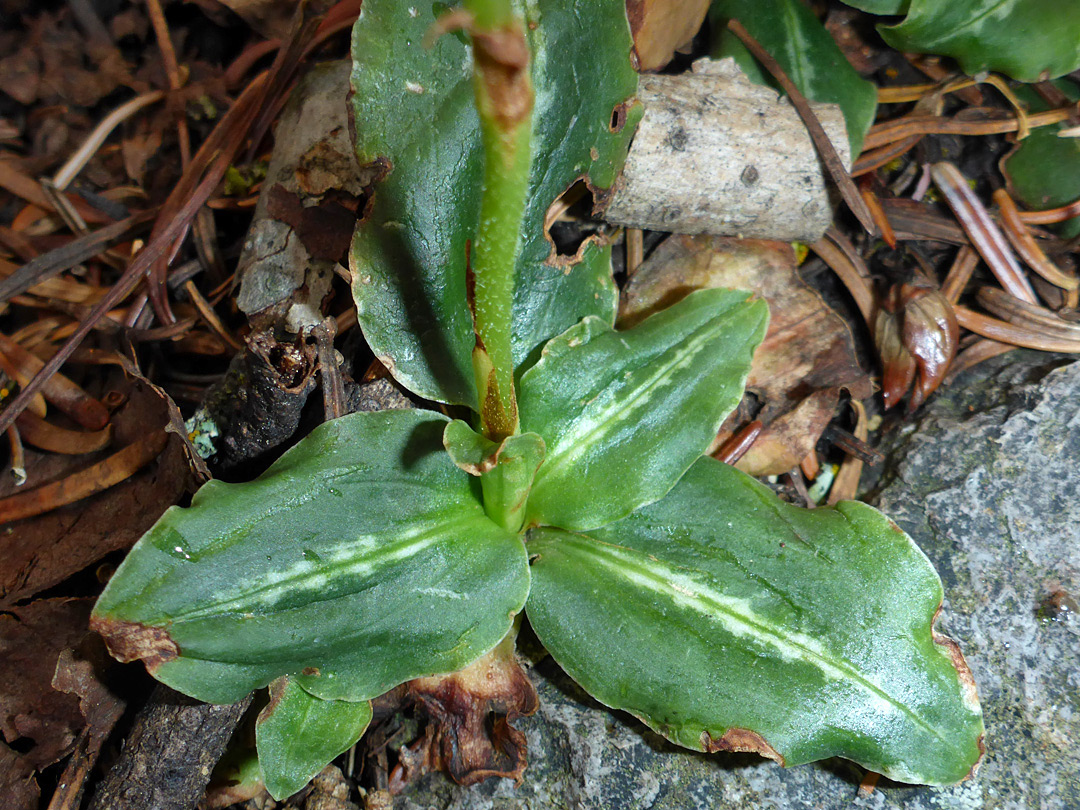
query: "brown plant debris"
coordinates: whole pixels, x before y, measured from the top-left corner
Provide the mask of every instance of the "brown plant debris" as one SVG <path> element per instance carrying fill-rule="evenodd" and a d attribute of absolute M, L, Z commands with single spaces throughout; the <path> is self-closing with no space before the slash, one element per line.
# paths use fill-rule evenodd
<path fill-rule="evenodd" d="M 401 749 L 399 763 L 390 776 L 389 789 L 398 793 L 411 781 L 428 771 L 443 770 L 460 785 L 472 785 L 494 776 L 521 780 L 526 764 L 526 742 L 524 733 L 513 726 L 514 719 L 534 713 L 538 706 L 538 696 L 530 680 L 515 657 L 512 638 L 465 668 L 449 675 L 417 679 L 406 684 L 404 700 L 415 704 L 430 719 L 422 736 L 410 746 Z"/>

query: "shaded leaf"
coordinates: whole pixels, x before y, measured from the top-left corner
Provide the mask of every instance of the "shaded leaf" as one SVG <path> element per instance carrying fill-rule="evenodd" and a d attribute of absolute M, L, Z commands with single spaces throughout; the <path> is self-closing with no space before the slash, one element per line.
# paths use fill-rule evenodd
<path fill-rule="evenodd" d="M 479 211 L 482 155 L 471 81 L 472 54 L 462 34 L 444 34 L 428 49 L 423 41 L 443 6 L 367 0 L 353 35 L 352 103 L 359 163 L 382 163 L 387 175 L 375 188 L 369 216 L 356 232 L 352 250 L 353 291 L 361 325 L 370 345 L 406 387 L 430 399 L 476 406 L 471 354 L 475 343 L 465 290 L 466 243 L 474 238 Z M 610 275 L 610 249 L 590 239 L 574 258 L 558 257 L 544 227 L 545 213 L 557 197 L 583 176 L 599 191 L 613 185 L 641 109 L 631 104 L 638 82 L 630 64 L 630 35 L 622 1 L 591 3 L 542 0 L 526 10 L 535 92 L 532 171 L 515 279 L 513 355 L 518 366 L 546 340 L 590 314 L 612 321 L 617 293 Z"/>
<path fill-rule="evenodd" d="M 526 525 L 554 525 L 577 530 L 601 526 L 663 496 L 711 443 L 722 421 L 740 399 L 754 350 L 765 333 L 769 311 L 763 301 L 750 301 L 747 292 L 703 289 L 626 331 L 617 332 L 597 318 L 589 318 L 546 344 L 540 361 L 522 377 L 520 391 L 521 428 L 540 434 L 547 445 L 547 457 L 536 476 L 527 507 Z"/>
<path fill-rule="evenodd" d="M 299 791 L 330 762 L 357 742 L 371 721 L 372 711 L 370 701 L 351 702 L 336 700 L 322 700 L 309 694 L 294 681 L 286 677 L 272 683 L 270 702 L 260 713 L 256 727 L 258 758 L 266 788 L 275 799 L 281 800 Z"/>
<path fill-rule="evenodd" d="M 911 0 L 844 0 L 845 4 L 873 14 L 885 15 L 902 14 L 906 12 Z"/>
<path fill-rule="evenodd" d="M 879 31 L 889 45 L 899 50 L 950 56 L 957 60 L 964 71 L 970 75 L 986 70 L 998 71 L 1022 82 L 1033 82 L 1066 74 L 1080 67 L 1080 3 L 1062 3 L 1057 0 L 953 0 L 947 3 L 936 0 L 911 0 L 906 18 L 896 26 L 879 26 Z"/>
<path fill-rule="evenodd" d="M 410 678 L 458 669 L 495 645 L 504 636 L 528 593 L 529 574 L 521 540 L 488 520 L 470 478 L 455 467 L 440 445 L 447 419 L 428 412 L 405 410 L 353 414 L 321 425 L 254 481 L 237 486 L 213 480 L 195 494 L 189 509 L 171 508 L 127 556 L 95 607 L 92 624 L 121 660 L 143 659 L 155 677 L 182 692 L 210 702 L 231 702 L 283 675 L 291 675 L 306 690 L 324 699 L 369 699 Z"/>
<path fill-rule="evenodd" d="M 729 19 L 738 19 L 777 61 L 803 95 L 811 101 L 839 104 L 845 118 L 852 159 L 860 153 L 864 136 L 875 118 L 877 103 L 875 85 L 859 76 L 820 21 L 801 0 L 715 0 L 710 10 L 710 17 L 721 32 L 712 50 L 712 58 L 734 57 L 750 79 L 758 83 L 772 84 L 771 80 L 766 80 L 756 62 L 734 34 L 721 26 Z"/>
<path fill-rule="evenodd" d="M 1030 208 L 1037 209 L 1053 208 L 1071 203 L 1080 197 L 1080 138 L 1059 138 L 1057 133 L 1069 125 L 1064 123 L 1034 129 L 1003 159 L 1001 167 L 1013 196 Z M 1046 103 L 1030 89 L 1021 87 L 1016 92 L 1028 105 L 1031 112 L 1038 112 L 1047 109 Z M 1080 90 L 1071 81 L 1061 80 L 1053 84 L 1074 102 L 1080 97 Z M 1064 236 L 1073 236 L 1080 231 L 1080 217 L 1067 222 L 1060 227 Z"/>
<path fill-rule="evenodd" d="M 532 627 L 558 663 L 590 693 L 608 706 L 629 711 L 674 742 L 700 750 L 753 750 L 789 765 L 840 755 L 900 781 L 947 785 L 967 777 L 981 757 L 983 724 L 972 677 L 956 645 L 931 629 L 942 599 L 942 586 L 928 560 L 904 533 L 874 509 L 855 501 L 806 511 L 781 502 L 767 487 L 714 459 L 701 459 L 665 499 L 603 529 L 584 534 L 545 529 L 532 532 L 533 590 L 527 610 Z"/>

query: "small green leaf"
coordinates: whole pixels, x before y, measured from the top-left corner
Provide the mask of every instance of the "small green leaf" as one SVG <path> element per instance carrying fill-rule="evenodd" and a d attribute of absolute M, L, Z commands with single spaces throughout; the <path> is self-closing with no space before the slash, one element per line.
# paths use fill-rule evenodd
<path fill-rule="evenodd" d="M 374 352 L 390 361 L 396 377 L 412 390 L 430 399 L 478 407 L 471 361 L 475 340 L 466 298 L 466 244 L 475 238 L 479 214 L 483 155 L 473 94 L 471 51 L 465 39 L 448 33 L 426 48 L 425 39 L 443 5 L 388 0 L 366 0 L 353 34 L 352 102 L 358 159 L 362 165 L 379 161 L 389 173 L 375 187 L 369 218 L 356 231 L 352 249 L 353 290 L 361 326 Z M 544 217 L 551 204 L 579 178 L 587 177 L 596 189 L 609 188 L 615 181 L 642 108 L 632 103 L 638 79 L 630 64 L 631 40 L 622 0 L 539 0 L 526 8 L 535 95 L 531 177 L 515 274 L 513 317 L 513 359 L 518 368 L 543 342 L 590 314 L 613 322 L 618 295 L 610 274 L 610 249 L 589 241 L 576 264 L 548 262 L 554 248 L 544 232 Z"/>
<path fill-rule="evenodd" d="M 776 60 L 803 94 L 812 101 L 839 104 L 844 116 L 853 160 L 859 154 L 864 137 L 875 117 L 877 103 L 875 86 L 860 77 L 837 46 L 832 37 L 813 13 L 801 0 L 715 0 L 709 14 L 715 27 L 731 19 L 739 20 Z M 724 27 L 712 51 L 713 58 L 733 56 L 751 79 L 762 83 L 760 69 L 738 39 Z"/>
<path fill-rule="evenodd" d="M 270 702 L 259 715 L 256 728 L 256 741 L 259 761 L 267 791 L 279 801 L 299 791 L 330 762 L 357 742 L 372 719 L 372 709 L 369 701 L 352 702 L 320 699 L 309 694 L 288 677 L 276 680 L 270 687 Z"/>
<path fill-rule="evenodd" d="M 707 457 L 697 462 L 667 497 L 617 523 L 587 534 L 544 529 L 532 531 L 527 546 L 533 561 L 533 588 L 526 611 L 533 629 L 560 666 L 603 704 L 630 712 L 676 743 L 699 750 L 756 750 L 789 766 L 839 755 L 899 781 L 949 785 L 967 777 L 981 757 L 982 719 L 973 681 L 957 647 L 931 629 L 943 595 L 939 579 L 925 556 L 903 532 L 873 508 L 853 501 L 807 511 L 781 502 L 766 486 L 728 466 Z"/>
<path fill-rule="evenodd" d="M 508 437 L 500 443 L 493 442 L 475 431 L 461 420 L 454 420 L 446 426 L 443 439 L 444 445 L 456 465 L 471 475 L 480 476 L 485 509 L 493 521 L 510 531 L 520 531 L 524 518 L 526 504 L 536 473 L 545 458 L 545 446 L 541 437 L 534 433 L 518 434 Z"/>
<path fill-rule="evenodd" d="M 430 412 L 405 410 L 350 415 L 321 425 L 253 482 L 236 485 L 213 480 L 197 492 L 189 509 L 170 508 L 133 549 L 105 589 L 91 620 L 122 660 L 144 659 L 155 677 L 178 690 L 208 702 L 232 702 L 281 675 L 290 675 L 308 691 L 322 698 L 365 700 L 411 678 L 457 670 L 494 646 L 505 635 L 529 590 L 528 564 L 520 538 L 498 527 L 486 516 L 471 478 L 454 466 L 440 444 L 446 418 Z"/>
<path fill-rule="evenodd" d="M 985 70 L 999 71 L 1023 82 L 1035 82 L 1045 78 L 1056 78 L 1080 67 L 1080 3 L 1054 0 L 911 0 L 907 18 L 897 26 L 878 26 L 887 43 L 898 50 L 943 55 L 955 58 L 966 73 L 973 75 Z"/>
<path fill-rule="evenodd" d="M 1002 169 L 1008 181 L 1011 194 L 1031 209 L 1045 209 L 1066 205 L 1080 198 L 1080 138 L 1058 138 L 1058 133 L 1068 125 L 1066 123 L 1035 128 L 1002 162 Z M 1048 105 L 1036 94 L 1024 86 L 1015 90 L 1021 99 L 1028 103 L 1031 112 L 1046 110 Z M 1053 84 L 1075 102 L 1080 97 L 1080 90 L 1071 81 L 1059 80 Z M 1080 217 L 1063 222 L 1057 229 L 1066 238 L 1080 233 Z"/>
<path fill-rule="evenodd" d="M 662 497 L 712 442 L 721 423 L 740 400 L 754 350 L 764 336 L 768 319 L 767 305 L 740 291 L 714 289 L 692 292 L 681 301 L 628 330 L 617 332 L 596 317 L 587 319 L 546 344 L 540 361 L 521 378 L 520 413 L 522 428 L 540 434 L 546 443 L 547 457 L 536 477 L 527 507 L 527 525 L 555 525 L 572 530 L 600 527 Z"/>

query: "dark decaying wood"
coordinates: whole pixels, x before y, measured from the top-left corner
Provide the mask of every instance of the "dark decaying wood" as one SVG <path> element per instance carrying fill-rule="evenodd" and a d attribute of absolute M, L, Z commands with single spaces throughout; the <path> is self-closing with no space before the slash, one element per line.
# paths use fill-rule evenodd
<path fill-rule="evenodd" d="M 202 796 L 214 766 L 223 752 L 240 718 L 250 702 L 250 697 L 238 703 L 222 706 L 203 704 L 159 684 L 136 718 L 134 726 L 126 739 L 120 759 L 99 786 L 89 806 L 90 810 L 192 810 Z"/>

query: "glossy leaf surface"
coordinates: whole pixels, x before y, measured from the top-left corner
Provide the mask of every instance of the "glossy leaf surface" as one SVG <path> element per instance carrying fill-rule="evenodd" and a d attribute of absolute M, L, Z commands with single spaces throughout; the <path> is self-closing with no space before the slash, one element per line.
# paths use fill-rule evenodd
<path fill-rule="evenodd" d="M 358 157 L 362 165 L 380 161 L 388 173 L 376 187 L 369 218 L 357 229 L 352 248 L 353 291 L 363 331 L 375 353 L 387 359 L 397 378 L 410 389 L 430 399 L 477 407 L 471 355 L 475 343 L 466 299 L 466 244 L 474 238 L 479 214 L 482 162 L 478 117 L 473 102 L 471 49 L 462 33 L 443 35 L 429 48 L 423 43 L 437 16 L 449 8 L 441 4 L 412 4 L 388 0 L 367 0 L 353 32 L 352 100 Z M 626 108 L 636 92 L 637 79 L 630 63 L 631 39 L 622 1 L 542 0 L 527 7 L 535 100 L 531 179 L 515 276 L 513 355 L 518 366 L 544 341 L 590 314 L 613 322 L 617 292 L 610 275 L 610 250 L 589 241 L 572 267 L 548 262 L 554 247 L 545 236 L 544 217 L 550 205 L 579 178 L 587 175 L 596 188 L 611 187 L 621 166 L 641 107 Z"/>
<path fill-rule="evenodd" d="M 755 750 L 789 765 L 840 755 L 896 780 L 945 785 L 965 778 L 981 756 L 982 719 L 972 678 L 956 646 L 932 632 L 943 589 L 929 561 L 906 535 L 877 511 L 856 501 L 807 511 L 781 502 L 765 485 L 708 457 L 697 462 L 667 497 L 619 522 L 587 534 L 540 528 L 531 534 L 528 547 L 533 563 L 533 590 L 526 610 L 535 632 L 560 665 L 601 703 L 631 712 L 671 740 L 698 750 Z"/>
<path fill-rule="evenodd" d="M 998 71 L 1022 82 L 1033 82 L 1066 74 L 1080 67 L 1080 3 L 1052 0 L 911 0 L 906 18 L 897 26 L 879 26 L 879 30 L 888 44 L 899 50 L 950 56 L 957 60 L 964 71 L 970 75 L 986 70 Z"/>
<path fill-rule="evenodd" d="M 754 38 L 773 56 L 803 94 L 811 101 L 838 104 L 843 112 L 853 159 L 859 154 L 864 137 L 874 119 L 877 105 L 875 85 L 859 76 L 819 20 L 802 0 L 716 0 L 709 9 L 714 28 L 724 25 L 728 19 L 738 19 Z M 757 81 L 762 74 L 746 48 L 731 32 L 723 27 L 712 52 L 714 58 L 733 56 L 751 79 Z"/>
<path fill-rule="evenodd" d="M 546 344 L 540 361 L 522 377 L 520 392 L 521 428 L 541 435 L 547 446 L 547 458 L 537 474 L 527 508 L 526 525 L 554 525 L 573 530 L 601 526 L 663 496 L 712 442 L 721 423 L 741 398 L 753 351 L 763 338 L 768 320 L 767 304 L 740 291 L 716 289 L 695 292 L 630 329 L 617 332 L 597 318 L 587 319 Z"/>
<path fill-rule="evenodd" d="M 299 791 L 330 762 L 357 742 L 371 721 L 372 709 L 369 701 L 352 702 L 320 699 L 309 694 L 294 681 L 286 677 L 271 684 L 271 702 L 260 714 L 256 728 L 256 740 L 259 762 L 266 788 L 275 799 L 281 800 Z"/>
<path fill-rule="evenodd" d="M 440 443 L 447 419 L 431 412 L 404 410 L 353 414 L 323 425 L 285 454 L 257 480 L 239 486 L 213 480 L 197 492 L 189 509 L 171 508 L 137 544 L 112 579 L 94 610 L 93 623 L 119 658 L 143 658 L 156 678 L 180 691 L 209 702 L 231 702 L 287 673 L 307 690 L 322 698 L 359 700 L 371 698 L 410 678 L 456 670 L 494 646 L 506 633 L 529 592 L 529 571 L 520 538 L 498 527 L 485 515 L 474 480 L 454 466 Z"/>

